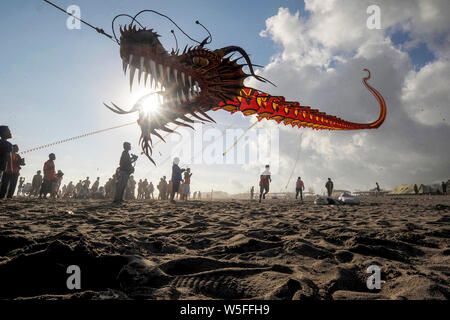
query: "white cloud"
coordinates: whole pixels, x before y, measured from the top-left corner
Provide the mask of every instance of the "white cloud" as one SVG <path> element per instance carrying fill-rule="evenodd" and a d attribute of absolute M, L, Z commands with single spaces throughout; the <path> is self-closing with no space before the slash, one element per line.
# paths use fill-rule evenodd
<path fill-rule="evenodd" d="M 403 90 L 402 100 L 409 113 L 413 118 L 422 123 L 431 125 L 448 124 L 450 123 L 450 70 L 450 61 L 437 61 L 427 65 L 417 72 L 411 71 L 406 78 Z"/>
<path fill-rule="evenodd" d="M 332 177 L 338 189 L 366 189 L 374 187 L 375 182 L 389 188 L 401 183 L 428 183 L 443 180 L 450 171 L 448 144 L 447 140 L 450 132 L 448 111 L 449 63 L 443 52 L 444 45 L 437 41 L 449 25 L 446 17 L 450 6 L 448 1 L 432 1 L 426 4 L 421 1 L 378 1 L 381 8 L 382 30 L 369 30 L 366 26 L 366 7 L 373 3 L 367 1 L 318 1 L 306 0 L 304 5 L 309 15 L 304 16 L 281 7 L 276 15 L 266 20 L 266 29 L 261 32 L 261 36 L 268 37 L 280 46 L 280 51 L 260 73 L 277 84 L 276 88 L 250 80 L 249 85 L 276 95 L 281 95 L 350 121 L 361 122 L 372 122 L 378 115 L 376 101 L 363 87 L 360 80 L 365 74 L 362 69 L 368 67 L 372 72 L 371 84 L 382 93 L 388 103 L 388 116 L 381 129 L 361 132 L 322 132 L 281 126 L 280 163 L 281 170 L 277 180 L 287 182 L 294 166 L 298 163 L 294 175 L 301 174 L 308 186 L 313 186 L 316 192 L 321 192 L 326 177 Z M 395 47 L 390 38 L 394 30 L 402 30 L 410 33 L 411 41 L 426 42 L 438 60 L 415 72 L 405 47 Z M 301 134 L 300 153 L 297 160 L 299 130 Z M 420 116 L 417 110 L 422 106 L 428 106 Z"/>

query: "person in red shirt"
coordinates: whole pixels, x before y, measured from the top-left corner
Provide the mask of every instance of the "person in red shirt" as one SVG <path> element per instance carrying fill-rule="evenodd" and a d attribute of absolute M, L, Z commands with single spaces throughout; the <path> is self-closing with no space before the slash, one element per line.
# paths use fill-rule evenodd
<path fill-rule="evenodd" d="M 302 182 L 301 177 L 298 177 L 298 179 L 296 183 L 296 196 L 295 198 L 297 199 L 299 194 L 300 194 L 300 198 L 303 204 L 303 195 L 302 195 L 305 188 L 303 181 Z"/>
<path fill-rule="evenodd" d="M 49 156 L 49 160 L 45 162 L 43 169 L 44 175 L 44 177 L 40 192 L 39 198 L 46 198 L 47 194 L 51 193 L 52 189 L 52 185 L 55 180 L 56 176 L 54 160 L 56 160 L 56 158 L 55 154 L 51 153 Z"/>
<path fill-rule="evenodd" d="M 13 145 L 13 150 L 9 155 L 8 160 L 5 171 L 3 177 L 2 184 L 0 190 L 0 199 L 5 198 L 5 195 L 9 200 L 13 197 L 17 184 L 18 179 L 20 174 L 21 165 L 24 165 L 24 161 L 18 154 L 19 149 L 18 145 Z"/>
<path fill-rule="evenodd" d="M 265 199 L 266 194 L 269 192 L 269 188 L 271 180 L 271 177 L 270 166 L 268 165 L 265 166 L 265 170 L 260 176 L 260 184 L 259 182 L 260 190 L 260 194 L 259 201 L 261 204 L 261 200 L 264 199 Z"/>

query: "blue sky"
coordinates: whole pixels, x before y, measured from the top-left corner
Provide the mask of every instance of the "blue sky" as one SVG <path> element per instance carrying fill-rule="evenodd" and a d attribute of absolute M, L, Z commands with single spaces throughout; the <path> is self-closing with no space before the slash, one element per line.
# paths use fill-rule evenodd
<path fill-rule="evenodd" d="M 0 23 L 0 36 L 3 42 L 0 58 L 3 62 L 0 72 L 0 93 L 2 97 L 1 123 L 9 125 L 14 135 L 13 141 L 23 150 L 87 132 L 122 124 L 134 120 L 136 116 L 118 116 L 105 108 L 102 103 L 111 101 L 128 108 L 136 97 L 129 94 L 128 79 L 123 76 L 119 48 L 116 44 L 84 25 L 81 30 L 68 30 L 65 24 L 68 17 L 40 0 L 0 1 L 2 16 Z M 280 7 L 288 8 L 291 13 L 300 12 L 300 17 L 307 17 L 303 0 L 276 1 L 143 1 L 139 0 L 131 1 L 110 0 L 106 1 L 72 1 L 60 0 L 55 2 L 64 9 L 73 4 L 80 6 L 83 19 L 111 34 L 111 20 L 116 14 L 127 13 L 132 15 L 143 9 L 152 9 L 168 15 L 188 33 L 200 41 L 206 36 L 205 31 L 194 23 L 197 19 L 209 29 L 213 36 L 213 43 L 208 46 L 214 48 L 230 45 L 242 46 L 250 55 L 253 63 L 267 66 L 283 47 L 269 38 L 260 36 L 260 32 L 266 28 L 266 19 L 276 15 Z M 136 125 L 101 134 L 26 155 L 27 165 L 21 173 L 29 180 L 34 172 L 41 168 L 49 152 L 57 154 L 57 169 L 62 169 L 66 173 L 65 182 L 79 178 L 101 176 L 103 182 L 114 170 L 120 155 L 122 141 L 130 141 L 134 146 L 134 152 L 139 153 L 137 145 L 139 130 Z M 230 184 L 228 175 L 240 175 L 240 165 L 225 169 L 223 173 L 212 178 L 207 170 L 220 171 L 221 167 L 212 166 L 206 167 L 193 167 L 206 182 L 195 185 L 200 189 L 208 190 L 209 186 L 230 192 L 247 190 L 247 184 Z M 404 50 L 408 55 L 414 70 L 419 70 L 436 59 L 436 55 L 428 48 L 426 42 L 419 42 L 415 46 Z M 140 20 L 145 25 L 156 29 L 163 36 L 162 41 L 168 50 L 173 44 L 173 39 L 169 32 L 172 26 L 162 19 L 150 14 L 144 14 Z M 169 175 L 168 164 L 156 168 L 145 159 L 140 159 L 136 173 L 137 178 L 147 177 L 155 182 L 162 174 Z M 250 122 L 240 116 L 221 112 L 211 113 L 217 121 L 219 130 L 233 125 L 246 129 Z M 408 31 L 388 31 L 391 41 L 399 48 L 412 39 Z M 157 161 L 166 158 L 171 148 L 170 144 L 159 144 Z M 247 177 L 253 176 L 256 184 L 259 168 L 244 172 Z M 192 43 L 177 32 L 180 47 Z M 125 18 L 118 23 L 127 23 Z"/>

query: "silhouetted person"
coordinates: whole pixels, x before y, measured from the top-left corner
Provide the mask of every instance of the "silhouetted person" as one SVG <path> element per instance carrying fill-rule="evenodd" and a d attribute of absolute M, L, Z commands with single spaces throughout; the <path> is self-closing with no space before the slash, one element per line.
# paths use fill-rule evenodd
<path fill-rule="evenodd" d="M 175 157 L 173 161 L 172 172 L 172 189 L 171 193 L 170 198 L 171 203 L 175 203 L 174 197 L 176 193 L 180 191 L 179 189 L 181 181 L 182 181 L 182 174 L 185 170 L 186 169 L 181 169 L 178 165 L 180 161 L 179 157 Z"/>
<path fill-rule="evenodd" d="M 149 196 L 148 198 L 154 199 L 154 186 L 152 182 L 151 181 L 148 187 Z"/>
<path fill-rule="evenodd" d="M 303 192 L 305 188 L 303 181 L 302 182 L 301 177 L 298 177 L 297 181 L 296 182 L 296 197 L 295 197 L 297 200 L 299 193 L 300 195 L 300 199 L 303 203 Z"/>
<path fill-rule="evenodd" d="M 49 160 L 45 162 L 43 169 L 44 175 L 43 184 L 42 182 L 39 198 L 46 198 L 47 194 L 51 193 L 52 189 L 52 184 L 54 181 L 56 176 L 54 160 L 55 162 L 56 158 L 55 154 L 51 153 L 50 155 L 49 153 Z"/>
<path fill-rule="evenodd" d="M 271 177 L 270 166 L 268 165 L 265 166 L 265 170 L 260 176 L 260 181 L 259 185 L 260 187 L 260 191 L 259 202 L 261 202 L 263 198 L 264 200 L 266 195 L 269 191 L 270 187 Z"/>
<path fill-rule="evenodd" d="M 127 142 L 124 142 L 123 147 L 124 151 L 122 153 L 120 160 L 119 173 L 118 182 L 116 187 L 116 191 L 115 195 L 114 202 L 119 203 L 123 201 L 123 197 L 127 186 L 129 177 L 134 171 L 133 163 L 138 159 L 135 157 L 132 158 L 129 153 L 131 149 L 131 144 Z"/>
<path fill-rule="evenodd" d="M 82 194 L 82 190 L 83 184 L 82 180 L 78 180 L 80 181 L 75 185 L 75 192 L 74 197 L 76 198 L 80 198 Z"/>
<path fill-rule="evenodd" d="M 325 186 L 327 190 L 328 196 L 331 197 L 333 192 L 333 189 L 334 185 L 331 179 L 332 178 L 328 178 L 328 180 Z"/>
<path fill-rule="evenodd" d="M 96 181 L 93 184 L 91 188 L 91 190 L 90 190 L 92 195 L 96 193 L 97 192 L 99 187 L 99 183 L 100 177 L 97 177 Z"/>
<path fill-rule="evenodd" d="M 136 183 L 133 176 L 131 174 L 130 176 L 127 185 L 125 193 L 125 199 L 130 200 L 134 200 L 135 198 L 135 189 Z"/>
<path fill-rule="evenodd" d="M 59 191 L 60 187 L 63 177 L 64 173 L 60 170 L 59 169 L 52 184 L 52 187 L 51 198 L 54 198 L 53 199 L 59 196 Z"/>
<path fill-rule="evenodd" d="M 21 177 L 20 176 L 18 188 L 17 195 L 23 195 L 23 191 L 25 180 L 25 178 Z"/>
<path fill-rule="evenodd" d="M 446 195 L 447 193 L 447 185 L 443 180 L 442 183 L 442 187 L 443 195 Z"/>
<path fill-rule="evenodd" d="M 414 188 L 414 193 L 417 195 L 419 191 L 418 187 L 415 183 L 414 186 L 413 190 Z"/>
<path fill-rule="evenodd" d="M 190 193 L 190 185 L 192 173 L 190 172 L 190 168 L 187 168 L 184 174 L 183 192 L 183 196 L 184 200 L 188 200 Z"/>
<path fill-rule="evenodd" d="M 252 201 L 254 198 L 254 186 L 252 186 L 250 190 L 250 195 Z"/>
<path fill-rule="evenodd" d="M 6 140 L 13 138 L 10 130 L 8 126 L 0 126 L 0 186 L 2 182 L 2 177 L 5 170 L 6 170 L 6 166 L 9 158 L 9 155 L 13 150 L 12 144 Z"/>
<path fill-rule="evenodd" d="M 148 183 L 147 179 L 144 179 L 141 183 L 141 199 L 148 199 L 149 197 L 148 187 Z M 139 184 L 138 186 L 138 198 L 139 196 Z"/>
<path fill-rule="evenodd" d="M 376 183 L 376 187 L 375 191 L 376 191 L 375 195 L 378 196 L 378 195 L 381 190 L 379 185 L 377 181 Z"/>
<path fill-rule="evenodd" d="M 75 191 L 75 186 L 74 186 L 72 181 L 71 180 L 67 186 L 66 193 L 67 197 L 69 197 L 69 198 L 73 197 L 74 189 Z"/>
<path fill-rule="evenodd" d="M 36 174 L 36 175 L 33 176 L 32 183 L 32 189 L 30 193 L 30 196 L 38 196 L 40 188 L 42 183 L 42 179 L 41 170 L 38 170 Z"/>
<path fill-rule="evenodd" d="M 2 183 L 0 189 L 0 199 L 4 199 L 6 195 L 6 197 L 10 199 L 13 197 L 16 188 L 20 173 L 21 165 L 24 165 L 23 159 L 18 155 L 19 148 L 17 145 L 13 145 L 13 150 L 9 154 L 9 158 L 7 164 L 6 169 L 3 175 Z"/>

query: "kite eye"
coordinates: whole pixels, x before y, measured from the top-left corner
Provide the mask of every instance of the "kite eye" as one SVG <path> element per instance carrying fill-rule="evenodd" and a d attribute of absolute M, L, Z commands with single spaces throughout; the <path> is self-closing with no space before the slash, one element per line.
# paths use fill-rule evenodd
<path fill-rule="evenodd" d="M 198 66 L 203 67 L 208 66 L 209 64 L 209 60 L 205 58 L 201 57 L 194 57 L 193 59 L 193 63 Z"/>

